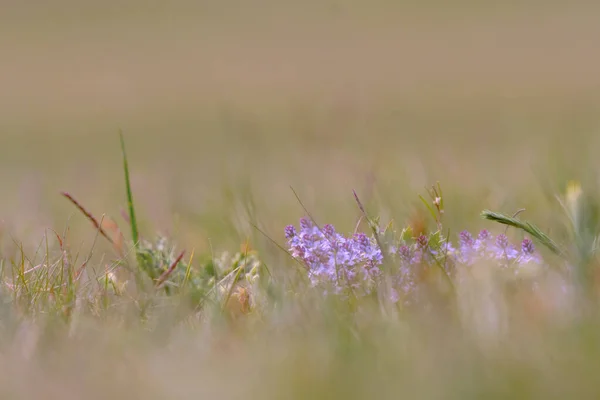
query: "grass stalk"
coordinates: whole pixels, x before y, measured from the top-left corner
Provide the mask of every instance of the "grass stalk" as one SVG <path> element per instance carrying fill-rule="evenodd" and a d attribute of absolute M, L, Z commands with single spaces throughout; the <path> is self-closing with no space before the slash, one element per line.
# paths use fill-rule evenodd
<path fill-rule="evenodd" d="M 539 241 L 543 245 L 557 255 L 565 258 L 565 252 L 548 236 L 544 233 L 535 225 L 527 221 L 522 221 L 516 218 L 497 212 L 493 212 L 489 210 L 484 210 L 481 214 L 482 218 L 520 229 L 528 233 Z"/>

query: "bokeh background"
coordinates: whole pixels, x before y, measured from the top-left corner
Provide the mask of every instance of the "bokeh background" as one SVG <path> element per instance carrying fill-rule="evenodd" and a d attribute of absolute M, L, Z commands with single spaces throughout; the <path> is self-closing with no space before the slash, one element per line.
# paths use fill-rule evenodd
<path fill-rule="evenodd" d="M 509 304 L 489 270 L 461 285 L 460 322 L 425 307 L 414 316 L 386 314 L 383 309 L 349 310 L 351 306 L 293 291 L 296 266 L 252 225 L 283 245 L 283 228 L 305 214 L 292 189 L 315 218 L 347 234 L 360 216 L 351 191 L 355 189 L 371 214 L 403 223 L 424 218 L 418 196 L 439 180 L 445 193 L 445 225 L 454 240 L 461 229 L 503 231 L 478 216 L 483 208 L 510 214 L 525 207 L 521 217 L 534 222 L 561 244 L 578 244 L 560 236 L 565 218 L 555 197 L 571 179 L 581 181 L 585 195 L 600 199 L 597 150 L 600 143 L 600 1 L 563 1 L 239 0 L 0 0 L 0 379 L 0 399 L 213 398 L 235 399 L 474 398 L 598 398 L 599 325 L 597 316 L 562 326 L 587 310 L 569 306 L 563 285 L 549 286 L 548 305 L 565 302 L 565 313 L 556 315 L 527 293 Z M 86 265 L 96 278 L 114 260 L 114 252 L 97 236 L 89 221 L 59 194 L 68 191 L 99 218 L 106 213 L 124 228 L 125 193 L 118 132 L 125 134 L 136 205 L 144 237 L 165 233 L 197 260 L 237 249 L 248 239 L 275 274 L 268 310 L 224 324 L 219 304 L 207 301 L 198 318 L 161 301 L 145 316 L 146 293 L 118 295 L 105 304 L 106 287 L 93 296 L 96 279 L 83 282 L 77 298 L 62 299 L 42 277 L 30 293 L 25 277 L 65 265 L 51 229 L 69 232 L 65 245 L 78 267 L 94 246 L 94 259 Z M 597 229 L 597 219 L 591 218 L 583 228 Z"/>
<path fill-rule="evenodd" d="M 146 236 L 161 230 L 189 249 L 232 248 L 249 236 L 259 241 L 248 220 L 281 242 L 283 225 L 295 222 L 304 213 L 290 186 L 319 221 L 335 223 L 341 231 L 353 229 L 358 213 L 351 191 L 355 188 L 372 213 L 403 222 L 412 215 L 425 186 L 440 181 L 446 193 L 447 225 L 455 230 L 483 225 L 478 213 L 485 207 L 510 213 L 525 206 L 528 217 L 543 226 L 554 204 L 548 188 L 561 190 L 568 179 L 587 180 L 594 189 L 600 112 L 600 5 L 593 1 L 415 2 L 377 0 L 239 1 L 91 1 L 57 0 L 42 2 L 2 0 L 0 23 L 0 215 L 6 244 L 16 238 L 29 247 L 39 243 L 45 228 L 63 229 L 68 224 L 74 238 L 89 243 L 95 234 L 86 220 L 58 194 L 68 190 L 97 216 L 105 213 L 123 224 L 119 215 L 125 201 L 118 137 L 120 128 L 125 133 L 138 212 Z"/>

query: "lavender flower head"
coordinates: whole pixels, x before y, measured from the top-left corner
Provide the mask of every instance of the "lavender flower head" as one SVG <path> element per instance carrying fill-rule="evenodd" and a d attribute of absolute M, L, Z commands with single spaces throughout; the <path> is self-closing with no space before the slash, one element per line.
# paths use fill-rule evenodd
<path fill-rule="evenodd" d="M 493 235 L 489 231 L 484 229 L 480 231 L 476 240 L 475 239 L 474 247 L 476 251 L 480 254 L 485 255 L 489 255 L 493 246 L 494 242 Z"/>
<path fill-rule="evenodd" d="M 495 243 L 491 247 L 491 254 L 493 258 L 501 262 L 505 265 L 511 262 L 517 258 L 519 254 L 518 250 L 511 244 L 509 242 L 508 238 L 505 234 L 501 234 L 496 237 Z"/>
<path fill-rule="evenodd" d="M 428 246 L 428 238 L 424 235 L 420 235 L 416 240 L 417 244 L 419 247 L 419 248 L 424 249 Z"/>
<path fill-rule="evenodd" d="M 300 231 L 296 232 L 293 226 L 286 227 L 285 232 L 291 254 L 306 265 L 311 282 L 314 286 L 323 285 L 331 285 L 337 293 L 347 288 L 354 289 L 365 289 L 367 294 L 373 282 L 380 272 L 379 267 L 383 260 L 383 255 L 379 247 L 368 237 L 363 232 L 347 237 L 337 233 L 332 225 L 325 225 L 321 230 L 309 220 L 303 217 L 300 222 Z"/>
<path fill-rule="evenodd" d="M 516 273 L 536 270 L 522 267 L 543 265 L 543 261 L 530 239 L 524 239 L 518 248 L 512 245 L 505 234 L 493 235 L 488 230 L 481 230 L 476 238 L 468 231 L 462 231 L 458 236 L 457 248 L 448 240 L 420 235 L 419 237 L 386 244 L 385 248 L 389 248 L 388 255 L 393 262 L 390 276 L 392 284 L 390 300 L 408 302 L 419 293 L 420 281 L 418 277 L 421 269 L 434 264 L 443 265 L 451 279 L 456 268 L 469 267 L 484 261 L 488 266 L 490 261 L 502 268 L 509 268 Z M 302 262 L 306 266 L 312 286 L 323 288 L 326 292 L 345 293 L 349 290 L 356 295 L 365 295 L 377 290 L 384 254 L 374 239 L 363 233 L 358 233 L 348 236 L 338 233 L 332 225 L 324 225 L 321 229 L 307 218 L 301 218 L 299 231 L 292 225 L 285 227 L 285 235 L 291 255 Z"/>
<path fill-rule="evenodd" d="M 285 235 L 286 239 L 290 240 L 291 239 L 295 236 L 296 236 L 296 230 L 294 226 L 293 225 L 289 225 L 285 227 Z"/>
<path fill-rule="evenodd" d="M 522 241 L 521 248 L 521 252 L 518 258 L 520 264 L 530 264 L 528 263 L 541 264 L 542 262 L 541 257 L 536 252 L 535 247 L 533 243 L 530 239 L 526 238 Z"/>
<path fill-rule="evenodd" d="M 475 246 L 475 241 L 472 236 L 470 232 L 466 231 L 462 231 L 459 235 L 459 248 L 457 256 L 457 261 L 462 264 L 470 265 L 474 263 L 477 257 Z"/>

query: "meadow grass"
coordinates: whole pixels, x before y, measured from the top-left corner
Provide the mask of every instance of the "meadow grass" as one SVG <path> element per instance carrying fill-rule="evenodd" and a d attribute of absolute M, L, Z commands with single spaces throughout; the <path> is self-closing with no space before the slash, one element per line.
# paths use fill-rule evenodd
<path fill-rule="evenodd" d="M 598 398 L 596 370 L 600 354 L 600 317 L 598 307 L 598 145 L 599 110 L 596 4 L 580 1 L 494 5 L 393 2 L 173 2 L 149 6 L 138 1 L 89 3 L 59 0 L 50 7 L 19 2 L 8 3 L 0 17 L 0 34 L 11 39 L 0 44 L 0 173 L 2 221 L 0 243 L 0 397 L 4 399 L 165 398 Z"/>

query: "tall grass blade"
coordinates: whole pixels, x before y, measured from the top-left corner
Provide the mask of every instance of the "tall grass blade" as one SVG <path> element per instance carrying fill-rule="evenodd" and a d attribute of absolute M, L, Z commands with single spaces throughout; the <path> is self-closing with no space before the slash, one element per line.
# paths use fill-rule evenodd
<path fill-rule="evenodd" d="M 185 250 L 183 250 L 176 259 L 169 267 L 156 281 L 156 287 L 160 287 L 168 278 L 173 272 L 185 254 Z M 168 295 L 169 291 L 169 290 L 167 286 L 165 286 Z"/>
<path fill-rule="evenodd" d="M 128 211 L 131 229 L 132 237 L 136 251 L 139 250 L 139 234 L 134 205 L 129 172 L 125 146 L 124 137 L 121 130 L 120 135 L 121 148 L 123 159 L 123 166 L 124 172 L 127 197 Z"/>
<path fill-rule="evenodd" d="M 114 246 L 116 245 L 115 242 L 107 233 L 103 228 L 101 223 L 80 203 L 70 194 L 67 192 L 61 192 L 62 196 L 68 199 L 80 212 L 84 214 L 102 236 L 106 239 Z M 62 240 L 61 243 L 62 246 Z"/>
<path fill-rule="evenodd" d="M 493 212 L 489 210 L 483 210 L 481 216 L 485 219 L 493 221 L 520 229 L 528 233 L 539 241 L 543 245 L 556 254 L 563 257 L 565 256 L 565 252 L 559 248 L 557 244 L 537 227 L 529 222 L 520 220 L 497 212 Z"/>
<path fill-rule="evenodd" d="M 141 253 L 140 248 L 139 233 L 135 211 L 132 191 L 131 187 L 129 171 L 124 139 L 123 132 L 119 131 L 123 162 L 123 168 L 124 172 L 127 198 L 129 223 L 131 228 L 131 234 L 137 261 L 138 269 L 135 275 L 139 286 L 144 288 L 144 284 L 139 274 L 139 270 L 143 270 L 152 279 L 154 279 L 154 273 L 147 265 L 144 258 Z"/>
<path fill-rule="evenodd" d="M 422 203 L 423 203 L 430 213 L 435 221 L 437 222 L 437 219 L 435 211 L 433 209 L 421 194 L 419 197 Z"/>

